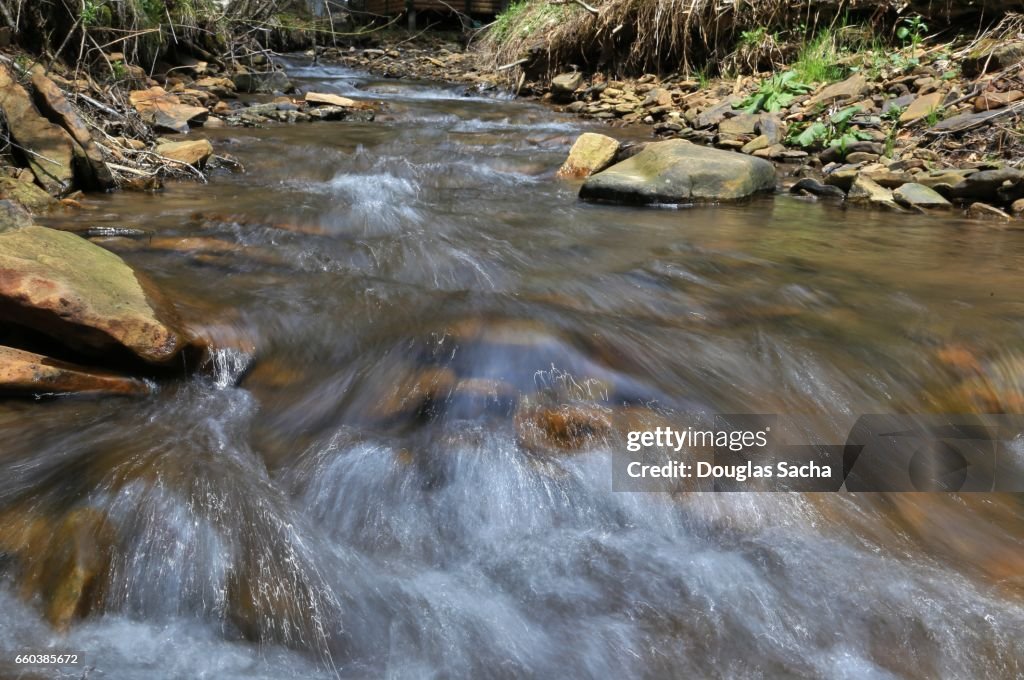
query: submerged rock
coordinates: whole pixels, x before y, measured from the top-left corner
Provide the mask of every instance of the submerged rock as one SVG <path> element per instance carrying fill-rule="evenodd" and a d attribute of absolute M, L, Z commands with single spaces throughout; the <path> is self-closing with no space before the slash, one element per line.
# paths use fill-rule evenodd
<path fill-rule="evenodd" d="M 143 284 L 132 269 L 116 255 L 74 234 L 36 226 L 0 233 L 0 317 L 42 332 L 77 350 L 104 353 L 125 351 L 146 362 L 162 365 L 174 359 L 186 344 L 186 338 L 176 328 L 174 312 L 168 303 L 160 301 L 155 291 Z"/>
<path fill-rule="evenodd" d="M 64 195 L 72 190 L 74 176 L 74 152 L 72 139 L 65 130 L 40 115 L 33 104 L 26 90 L 20 85 L 6 66 L 0 63 L 0 108 L 6 121 L 6 127 L 12 139 L 19 147 L 38 182 L 52 195 Z"/>
<path fill-rule="evenodd" d="M 36 396 L 58 394 L 123 395 L 147 395 L 151 390 L 148 384 L 140 380 L 90 368 L 60 361 L 44 356 L 0 345 L 0 394 L 23 394 Z"/>
<path fill-rule="evenodd" d="M 613 431 L 613 418 L 610 410 L 593 405 L 540 406 L 524 401 L 515 413 L 514 422 L 518 443 L 524 449 L 532 453 L 552 454 L 577 452 L 589 445 L 606 439 Z"/>
<path fill-rule="evenodd" d="M 696 145 L 683 140 L 671 140 L 649 144 L 638 154 L 588 178 L 581 188 L 580 198 L 640 204 L 664 203 L 674 204 L 698 201 L 733 200 L 743 198 L 760 191 L 772 191 L 775 185 L 775 171 L 771 163 L 762 159 L 741 154 Z"/>
<path fill-rule="evenodd" d="M 557 177 L 570 178 L 583 178 L 605 169 L 614 161 L 620 148 L 620 143 L 611 137 L 594 133 L 583 133 L 577 139 L 570 150 L 568 157 L 557 173 Z"/>
<path fill-rule="evenodd" d="M 8 516 L 0 517 L 0 548 L 13 553 L 18 561 L 23 594 L 30 595 L 37 593 L 41 596 L 46 618 L 54 628 L 63 631 L 76 619 L 86 615 L 102 601 L 102 592 L 109 570 L 116 533 L 103 512 L 92 508 L 79 508 L 69 512 L 62 518 L 48 519 L 32 516 L 18 519 Z"/>

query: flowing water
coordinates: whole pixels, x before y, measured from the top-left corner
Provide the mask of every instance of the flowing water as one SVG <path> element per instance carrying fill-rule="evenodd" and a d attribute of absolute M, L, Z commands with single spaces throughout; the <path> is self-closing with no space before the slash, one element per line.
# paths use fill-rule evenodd
<path fill-rule="evenodd" d="M 1016 495 L 615 493 L 610 489 L 613 436 L 590 438 L 580 451 L 555 455 L 532 452 L 517 433 L 517 413 L 528 404 L 585 402 L 638 418 L 721 412 L 804 414 L 809 433 L 840 444 L 860 413 L 1005 408 L 1024 388 L 1024 232 L 966 220 L 860 212 L 782 195 L 738 205 L 668 210 L 583 204 L 554 173 L 583 124 L 528 103 L 296 63 L 292 71 L 304 87 L 387 102 L 378 120 L 208 131 L 216 146 L 242 160 L 246 174 L 218 173 L 209 184 L 181 183 L 156 196 L 123 193 L 89 199 L 83 212 L 52 219 L 52 227 L 134 226 L 155 232 L 121 254 L 159 283 L 190 320 L 225 346 L 207 372 L 163 383 L 152 398 L 0 402 L 0 522 L 45 527 L 29 562 L 44 570 L 85 531 L 107 560 L 91 570 L 89 614 L 60 633 L 46 622 L 47 603 L 21 577 L 17 560 L 0 558 L 0 676 L 21 673 L 16 653 L 74 651 L 84 664 L 51 673 L 90 678 L 538 677 L 1024 677 L 1024 505 Z M 170 251 L 157 238 L 215 238 Z"/>

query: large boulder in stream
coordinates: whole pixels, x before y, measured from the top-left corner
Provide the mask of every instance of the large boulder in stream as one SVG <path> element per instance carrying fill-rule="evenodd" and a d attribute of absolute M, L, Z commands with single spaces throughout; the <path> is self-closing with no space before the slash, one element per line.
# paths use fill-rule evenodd
<path fill-rule="evenodd" d="M 187 343 L 187 338 L 179 331 L 173 309 L 118 256 L 74 234 L 37 226 L 30 226 L 0 233 L 0 318 L 43 333 L 78 351 L 111 355 L 115 358 L 136 358 L 151 364 L 166 364 L 175 358 Z"/>
<path fill-rule="evenodd" d="M 762 191 L 774 190 L 776 178 L 773 164 L 763 159 L 703 146 L 677 139 L 645 145 L 642 151 L 627 159 L 589 177 L 582 186 L 579 195 L 584 199 L 637 204 L 675 204 L 699 201 L 715 201 L 740 199 Z"/>

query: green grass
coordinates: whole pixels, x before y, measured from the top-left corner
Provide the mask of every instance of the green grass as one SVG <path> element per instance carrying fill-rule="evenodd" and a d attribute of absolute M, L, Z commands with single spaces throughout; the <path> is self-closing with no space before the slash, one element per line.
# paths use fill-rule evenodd
<path fill-rule="evenodd" d="M 493 37 L 499 44 L 514 37 L 528 37 L 550 23 L 556 23 L 564 18 L 568 5 L 553 5 L 546 2 L 530 2 L 530 0 L 520 0 L 509 5 L 507 9 L 496 17 L 494 25 L 491 30 Z"/>
<path fill-rule="evenodd" d="M 838 63 L 846 53 L 842 46 L 837 32 L 832 29 L 824 29 L 816 34 L 800 48 L 796 61 L 792 65 L 792 70 L 796 72 L 798 81 L 809 83 L 833 82 L 842 79 L 846 73 L 845 68 Z"/>

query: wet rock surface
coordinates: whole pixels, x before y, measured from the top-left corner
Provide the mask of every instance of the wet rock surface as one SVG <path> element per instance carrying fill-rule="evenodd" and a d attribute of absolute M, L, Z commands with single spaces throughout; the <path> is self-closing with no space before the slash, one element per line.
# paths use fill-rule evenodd
<path fill-rule="evenodd" d="M 155 290 L 144 288 L 135 272 L 117 256 L 73 234 L 35 226 L 0 233 L 0 314 L 8 320 L 36 329 L 73 348 L 87 353 L 126 352 L 148 363 L 165 364 L 175 359 L 188 340 L 175 326 L 173 307 L 158 298 Z"/>

